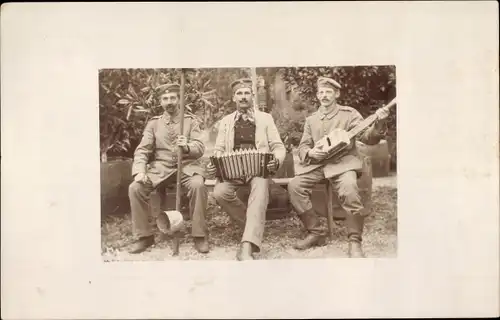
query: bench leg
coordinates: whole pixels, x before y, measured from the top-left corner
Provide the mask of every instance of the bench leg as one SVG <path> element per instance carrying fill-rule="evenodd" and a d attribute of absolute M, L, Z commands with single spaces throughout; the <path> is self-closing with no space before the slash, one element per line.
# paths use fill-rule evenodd
<path fill-rule="evenodd" d="M 334 215 L 333 208 L 333 195 L 334 197 L 332 186 L 330 181 L 327 181 L 325 188 L 326 188 L 327 211 L 327 216 L 328 228 L 329 236 L 330 240 L 333 240 L 333 230 L 334 226 L 333 213 Z"/>

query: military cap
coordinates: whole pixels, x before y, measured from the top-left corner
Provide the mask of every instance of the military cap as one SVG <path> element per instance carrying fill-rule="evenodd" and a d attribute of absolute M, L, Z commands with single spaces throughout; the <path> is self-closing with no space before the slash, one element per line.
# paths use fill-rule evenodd
<path fill-rule="evenodd" d="M 330 78 L 324 77 L 319 77 L 317 81 L 317 85 L 318 87 L 323 86 L 329 87 L 333 89 L 340 89 L 341 87 L 341 85 L 336 81 Z"/>
<path fill-rule="evenodd" d="M 231 86 L 233 93 L 237 90 L 241 88 L 252 88 L 252 80 L 249 78 L 242 78 L 232 82 L 230 86 Z"/>
<path fill-rule="evenodd" d="M 168 83 L 170 84 L 161 85 L 159 88 L 159 92 L 160 94 L 173 93 L 179 93 L 180 91 L 180 85 L 176 83 Z"/>

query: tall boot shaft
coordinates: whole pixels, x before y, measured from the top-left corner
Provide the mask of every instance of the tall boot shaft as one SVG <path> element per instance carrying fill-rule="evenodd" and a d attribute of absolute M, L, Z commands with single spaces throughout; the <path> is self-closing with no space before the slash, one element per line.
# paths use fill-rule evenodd
<path fill-rule="evenodd" d="M 307 236 L 303 239 L 296 242 L 293 247 L 298 250 L 305 250 L 312 247 L 317 246 L 321 246 L 326 244 L 325 234 L 320 227 L 319 219 L 315 211 L 311 209 L 299 215 L 299 217 L 304 226 L 307 231 Z"/>
<path fill-rule="evenodd" d="M 358 214 L 354 215 L 348 215 L 346 219 L 349 246 L 348 251 L 348 256 L 351 258 L 364 258 L 365 256 L 362 246 L 364 222 L 364 216 Z"/>
<path fill-rule="evenodd" d="M 317 214 L 314 209 L 311 209 L 299 215 L 299 217 L 303 225 L 307 231 L 309 233 L 317 235 L 324 235 L 324 233 L 321 228 L 319 218 Z"/>
<path fill-rule="evenodd" d="M 364 220 L 365 220 L 364 216 L 357 214 L 354 215 L 350 214 L 346 217 L 346 223 L 348 239 L 349 240 L 357 241 L 362 243 L 364 224 Z"/>

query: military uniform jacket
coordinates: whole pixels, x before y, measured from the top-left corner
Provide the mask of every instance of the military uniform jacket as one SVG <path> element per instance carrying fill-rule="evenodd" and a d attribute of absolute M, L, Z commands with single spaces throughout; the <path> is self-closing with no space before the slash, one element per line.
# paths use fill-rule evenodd
<path fill-rule="evenodd" d="M 179 115 L 172 118 L 166 113 L 161 116 L 153 117 L 147 124 L 140 142 L 135 151 L 132 172 L 133 177 L 139 173 L 146 173 L 155 187 L 160 183 L 168 178 L 177 171 L 177 156 L 178 148 L 176 143 L 180 127 L 180 119 Z M 204 155 L 205 147 L 201 139 L 201 131 L 198 121 L 189 115 L 185 115 L 183 131 L 188 140 L 189 153 L 183 153 L 182 168 L 182 172 L 190 176 L 196 173 L 204 176 L 204 170 L 200 165 L 193 163 Z"/>
<path fill-rule="evenodd" d="M 272 116 L 268 113 L 256 110 L 254 114 L 255 124 L 255 146 L 257 150 L 264 152 L 272 152 L 279 163 L 280 168 L 284 161 L 286 154 L 286 149 L 282 141 Z M 234 140 L 235 126 L 237 111 L 235 111 L 220 120 L 218 132 L 214 149 L 214 152 L 226 152 L 233 151 L 235 145 Z"/>
<path fill-rule="evenodd" d="M 348 171 L 354 170 L 360 173 L 362 169 L 362 160 L 359 154 L 355 143 L 351 143 L 351 148 L 347 154 L 338 159 L 333 158 L 324 160 L 319 162 L 307 156 L 307 152 L 314 147 L 315 143 L 334 129 L 339 128 L 348 131 L 352 129 L 364 119 L 357 110 L 351 107 L 345 106 L 338 106 L 328 114 L 323 113 L 324 108 L 320 107 L 318 111 L 306 118 L 303 135 L 298 147 L 299 162 L 294 165 L 296 175 L 305 174 L 323 166 L 324 173 L 326 178 L 330 178 Z M 359 141 L 365 144 L 372 145 L 377 144 L 384 135 L 372 126 L 359 135 Z"/>

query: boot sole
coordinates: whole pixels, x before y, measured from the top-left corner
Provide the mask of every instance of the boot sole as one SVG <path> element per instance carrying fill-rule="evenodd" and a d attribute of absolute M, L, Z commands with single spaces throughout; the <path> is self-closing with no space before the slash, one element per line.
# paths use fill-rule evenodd
<path fill-rule="evenodd" d="M 151 249 L 152 246 L 149 247 L 144 249 L 138 250 L 136 250 L 128 251 L 129 254 L 138 254 L 148 251 L 150 249 Z"/>
<path fill-rule="evenodd" d="M 132 250 L 126 251 L 130 254 L 138 254 L 146 251 L 151 249 L 155 246 L 156 242 L 153 240 L 144 245 L 144 246 L 134 250 Z"/>
<path fill-rule="evenodd" d="M 293 248 L 297 250 L 301 250 L 301 251 L 316 247 L 321 247 L 327 245 L 327 242 L 326 237 L 323 237 L 320 239 L 315 243 L 311 244 L 311 245 L 306 247 L 302 247 L 294 245 L 293 244 Z"/>

